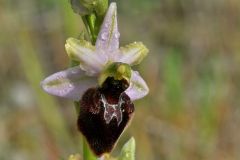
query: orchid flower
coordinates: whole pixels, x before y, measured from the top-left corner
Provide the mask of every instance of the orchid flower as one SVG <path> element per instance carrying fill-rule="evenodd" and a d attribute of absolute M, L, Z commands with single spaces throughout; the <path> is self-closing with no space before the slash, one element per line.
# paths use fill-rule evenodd
<path fill-rule="evenodd" d="M 106 152 L 110 152 L 131 118 L 134 111 L 134 107 L 132 101 L 139 99 L 147 95 L 149 90 L 147 85 L 138 72 L 131 69 L 131 66 L 139 64 L 147 54 L 148 50 L 141 42 L 135 42 L 123 47 L 119 47 L 119 40 L 120 34 L 118 30 L 117 17 L 117 11 L 116 3 L 111 3 L 102 24 L 95 46 L 94 46 L 88 41 L 81 39 L 69 38 L 66 42 L 66 50 L 68 55 L 72 60 L 80 62 L 79 66 L 73 67 L 56 73 L 51 75 L 41 82 L 42 88 L 48 93 L 54 95 L 71 99 L 80 102 L 80 111 L 78 119 L 78 125 L 79 129 L 84 135 L 95 154 L 99 156 Z"/>

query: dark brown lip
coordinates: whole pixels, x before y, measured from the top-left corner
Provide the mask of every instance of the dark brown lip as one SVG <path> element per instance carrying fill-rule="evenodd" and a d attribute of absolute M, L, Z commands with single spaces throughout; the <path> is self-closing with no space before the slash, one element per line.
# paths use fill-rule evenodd
<path fill-rule="evenodd" d="M 86 91 L 82 97 L 80 101 L 80 112 L 78 118 L 77 124 L 80 131 L 84 136 L 93 152 L 98 156 L 101 156 L 102 154 L 111 152 L 120 136 L 131 120 L 133 116 L 134 110 L 134 106 L 130 99 L 128 95 L 124 93 L 121 87 L 123 82 L 118 82 L 115 84 L 120 85 L 120 89 L 116 90 L 118 87 L 111 85 L 105 84 L 105 88 L 91 88 Z M 106 121 L 106 117 L 104 117 L 104 113 L 106 116 L 106 110 L 102 101 L 102 96 L 106 97 L 106 102 L 110 105 L 114 105 L 119 108 L 113 112 L 110 113 L 110 116 L 116 112 L 117 113 L 121 112 L 121 120 L 117 118 L 117 114 L 115 118 L 114 115 L 110 120 Z M 120 97 L 123 104 L 119 105 L 118 106 Z M 108 82 L 106 83 L 112 82 L 111 78 Z"/>

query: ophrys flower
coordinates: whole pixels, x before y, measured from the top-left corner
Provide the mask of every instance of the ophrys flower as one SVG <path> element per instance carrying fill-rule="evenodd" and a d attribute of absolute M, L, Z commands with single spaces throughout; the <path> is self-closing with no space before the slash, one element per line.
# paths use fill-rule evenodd
<path fill-rule="evenodd" d="M 79 129 L 86 138 L 90 146 L 97 155 L 100 155 L 106 152 L 110 152 L 122 132 L 131 118 L 134 111 L 134 106 L 132 102 L 145 96 L 148 92 L 148 88 L 145 82 L 137 71 L 132 71 L 131 66 L 139 64 L 146 55 L 148 51 L 146 47 L 140 42 L 135 42 L 124 47 L 119 47 L 119 40 L 120 34 L 118 30 L 116 7 L 116 3 L 111 3 L 103 22 L 95 46 L 94 46 L 86 40 L 80 39 L 69 38 L 66 43 L 66 50 L 69 56 L 72 60 L 79 61 L 80 65 L 54 74 L 48 77 L 41 83 L 44 90 L 49 93 L 58 96 L 72 99 L 72 100 L 80 102 L 80 111 L 78 121 L 78 125 Z"/>

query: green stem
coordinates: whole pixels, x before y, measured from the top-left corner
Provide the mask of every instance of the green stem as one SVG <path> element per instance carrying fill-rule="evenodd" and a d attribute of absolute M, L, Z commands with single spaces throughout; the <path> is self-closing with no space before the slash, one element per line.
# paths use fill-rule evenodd
<path fill-rule="evenodd" d="M 97 18 L 95 14 L 93 12 L 92 14 L 84 16 L 82 16 L 83 21 L 87 29 L 87 31 L 89 35 L 90 39 L 93 45 L 94 44 L 95 44 L 97 37 L 98 30 L 95 29 L 97 29 L 96 22 L 96 18 Z"/>
<path fill-rule="evenodd" d="M 87 31 L 91 41 L 93 45 L 95 44 L 100 28 L 101 25 L 104 17 L 103 16 L 99 16 L 95 13 L 92 13 L 92 14 L 84 16 L 82 16 L 83 23 L 85 24 L 86 28 Z"/>
<path fill-rule="evenodd" d="M 90 149 L 89 148 L 88 144 L 85 139 L 84 137 L 82 138 L 83 144 L 83 156 L 84 160 L 97 160 L 97 159 Z"/>
<path fill-rule="evenodd" d="M 92 39 L 91 34 L 90 28 L 88 24 L 87 17 L 86 16 L 82 16 L 82 20 L 84 24 L 89 38 Z"/>

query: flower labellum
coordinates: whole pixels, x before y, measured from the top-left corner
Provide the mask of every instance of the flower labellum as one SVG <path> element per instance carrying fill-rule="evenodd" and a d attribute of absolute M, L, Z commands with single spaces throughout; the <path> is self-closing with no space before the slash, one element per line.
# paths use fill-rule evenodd
<path fill-rule="evenodd" d="M 135 42 L 124 47 L 119 47 L 119 39 L 120 35 L 118 30 L 116 8 L 116 3 L 111 3 L 103 21 L 95 46 L 88 42 L 82 39 L 69 38 L 66 43 L 65 47 L 68 55 L 71 59 L 80 63 L 80 65 L 56 73 L 51 75 L 41 82 L 42 88 L 50 94 L 71 99 L 79 102 L 80 111 L 77 124 L 80 131 L 86 139 L 90 147 L 97 156 L 100 156 L 105 153 L 111 152 L 118 139 L 132 118 L 134 113 L 134 106 L 132 101 L 139 99 L 147 95 L 149 90 L 147 85 L 138 72 L 131 69 L 131 66 L 139 64 L 147 54 L 148 50 L 141 42 Z"/>
<path fill-rule="evenodd" d="M 128 83 L 124 80 L 116 80 L 112 77 L 108 77 L 101 87 L 95 88 L 91 88 L 86 91 L 80 101 L 80 111 L 78 119 L 78 125 L 79 129 L 86 138 L 89 144 L 93 151 L 97 156 L 101 156 L 103 153 L 107 153 L 111 151 L 119 137 L 133 116 L 134 110 L 134 106 L 129 97 L 124 91 L 128 88 Z"/>

